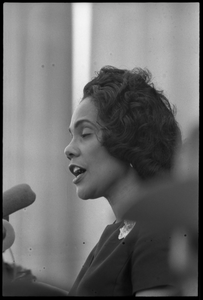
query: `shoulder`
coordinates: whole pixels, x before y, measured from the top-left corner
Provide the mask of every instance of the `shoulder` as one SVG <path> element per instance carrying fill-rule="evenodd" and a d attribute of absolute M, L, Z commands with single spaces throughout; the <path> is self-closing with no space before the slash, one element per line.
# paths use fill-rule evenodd
<path fill-rule="evenodd" d="M 156 230 L 153 228 L 148 228 L 150 227 L 144 225 L 144 223 L 138 222 L 136 222 L 133 228 L 129 234 L 127 238 L 134 248 L 135 249 L 142 247 L 147 250 L 147 248 L 159 247 L 163 247 L 163 246 L 168 248 L 170 244 L 171 236 L 171 232 L 168 231 Z"/>
<path fill-rule="evenodd" d="M 174 286 L 174 279 L 169 263 L 170 239 L 169 233 L 165 232 L 165 233 L 152 230 L 149 230 L 141 225 L 142 224 L 137 223 L 129 235 L 129 239 L 131 240 L 131 275 L 134 293 L 140 293 L 140 297 L 144 293 L 148 294 L 151 290 L 155 293 L 163 293 L 168 291 L 168 287 Z"/>
<path fill-rule="evenodd" d="M 150 230 L 139 223 L 136 224 L 132 231 L 129 235 L 129 238 L 131 243 L 131 247 L 133 263 L 145 266 L 149 264 L 153 264 L 154 268 L 156 263 L 159 264 L 163 263 L 163 264 L 168 266 L 168 255 L 170 250 L 171 236 L 170 232 L 166 232 L 154 230 Z"/>
<path fill-rule="evenodd" d="M 158 287 L 150 289 L 143 290 L 135 294 L 135 297 L 152 297 L 163 296 L 161 297 L 168 296 L 172 296 L 176 295 L 177 297 L 177 291 L 174 287 L 168 286 L 164 286 L 162 287 Z"/>

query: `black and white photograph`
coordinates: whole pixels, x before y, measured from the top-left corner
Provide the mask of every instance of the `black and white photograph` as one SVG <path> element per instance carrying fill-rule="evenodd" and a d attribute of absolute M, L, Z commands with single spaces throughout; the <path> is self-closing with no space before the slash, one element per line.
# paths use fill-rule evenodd
<path fill-rule="evenodd" d="M 153 297 L 200 296 L 198 261 L 199 212 L 199 91 L 200 3 L 196 2 L 12 2 L 3 2 L 3 10 L 2 137 L 3 161 L 2 175 L 3 205 L 2 228 L 2 295 L 6 297 L 39 297 L 44 296 L 85 297 Z"/>

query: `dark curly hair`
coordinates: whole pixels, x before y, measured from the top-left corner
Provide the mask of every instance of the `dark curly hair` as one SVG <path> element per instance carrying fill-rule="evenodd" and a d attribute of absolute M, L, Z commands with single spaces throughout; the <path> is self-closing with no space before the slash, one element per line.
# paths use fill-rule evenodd
<path fill-rule="evenodd" d="M 162 91 L 156 90 L 151 80 L 151 73 L 146 69 L 136 68 L 131 71 L 108 66 L 101 69 L 97 74 L 84 88 L 82 102 L 86 97 L 90 97 L 98 111 L 98 121 L 104 123 L 102 139 L 102 143 L 110 154 L 115 157 L 132 165 L 137 172 L 141 179 L 146 180 L 166 171 L 170 171 L 172 167 L 177 144 L 181 143 L 181 133 L 178 125 L 175 119 L 175 106 L 172 107 Z"/>

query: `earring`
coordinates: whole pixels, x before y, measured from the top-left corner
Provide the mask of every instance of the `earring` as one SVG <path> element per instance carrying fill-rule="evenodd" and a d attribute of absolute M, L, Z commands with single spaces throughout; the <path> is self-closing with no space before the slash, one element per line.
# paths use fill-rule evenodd
<path fill-rule="evenodd" d="M 130 167 L 133 168 L 133 166 L 130 162 Z"/>

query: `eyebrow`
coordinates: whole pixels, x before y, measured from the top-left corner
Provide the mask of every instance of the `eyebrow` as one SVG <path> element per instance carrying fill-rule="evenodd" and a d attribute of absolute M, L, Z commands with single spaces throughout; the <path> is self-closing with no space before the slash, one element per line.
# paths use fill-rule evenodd
<path fill-rule="evenodd" d="M 83 123 L 88 123 L 93 126 L 97 129 L 98 129 L 96 125 L 94 123 L 87 119 L 80 119 L 82 120 L 78 120 L 74 125 L 74 129 L 76 129 L 76 128 L 80 126 L 78 125 L 81 125 Z M 69 132 L 72 134 L 71 128 L 69 126 Z"/>

